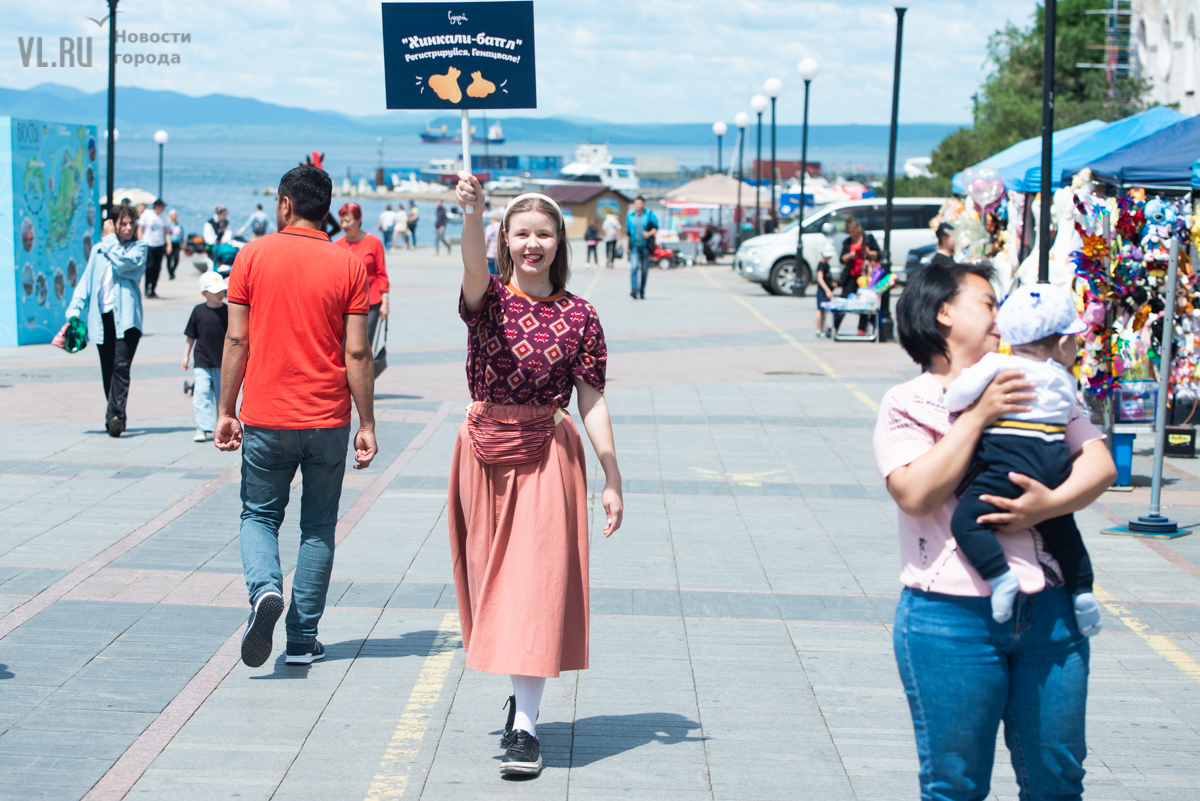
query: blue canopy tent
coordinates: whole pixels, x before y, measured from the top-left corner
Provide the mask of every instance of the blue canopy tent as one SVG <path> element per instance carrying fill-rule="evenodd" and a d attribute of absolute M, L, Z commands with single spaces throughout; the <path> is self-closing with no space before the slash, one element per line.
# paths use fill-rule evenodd
<path fill-rule="evenodd" d="M 990 166 L 1000 171 L 1007 187 L 1011 180 L 1016 180 L 1024 176 L 1024 168 L 1018 174 L 1009 168 L 1034 156 L 1040 164 L 1041 137 L 1037 136 L 1020 142 L 978 163 L 975 167 Z M 1092 120 L 1080 125 L 1058 131 L 1053 134 L 1053 147 L 1057 150 L 1075 142 L 1079 137 L 1094 133 L 1098 130 L 1105 128 L 1107 124 L 1098 120 Z M 965 194 L 965 189 L 961 183 L 961 172 L 954 175 L 952 179 L 952 191 L 957 194 Z"/>
<path fill-rule="evenodd" d="M 1056 148 L 1051 173 L 1053 189 L 1068 184 L 1072 177 L 1089 164 L 1127 146 L 1187 119 L 1181 112 L 1160 106 L 1111 123 L 1104 128 L 1084 137 L 1065 149 Z M 1023 178 L 1008 187 L 1013 190 L 1034 193 L 1041 191 L 1041 161 L 1039 152 L 1036 163 L 1025 171 Z"/>
<path fill-rule="evenodd" d="M 1200 158 L 1197 161 L 1193 162 L 1191 174 L 1191 184 L 1194 189 L 1200 189 Z"/>
<path fill-rule="evenodd" d="M 1092 171 L 1096 180 L 1119 187 L 1135 186 L 1189 189 L 1193 184 L 1193 166 L 1200 149 L 1200 116 L 1191 117 L 1131 144 L 1087 165 Z"/>

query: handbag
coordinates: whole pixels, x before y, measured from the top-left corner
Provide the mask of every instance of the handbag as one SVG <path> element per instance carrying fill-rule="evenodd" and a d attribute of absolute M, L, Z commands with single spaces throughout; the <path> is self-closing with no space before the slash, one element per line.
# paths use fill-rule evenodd
<path fill-rule="evenodd" d="M 53 339 L 51 344 L 61 348 L 70 353 L 76 353 L 84 349 L 87 344 L 87 325 L 76 315 L 68 319 L 66 323 Z"/>
<path fill-rule="evenodd" d="M 387 353 L 386 349 L 387 329 L 387 318 L 385 318 L 382 330 L 382 335 L 383 345 L 374 351 L 374 375 L 376 379 L 387 369 Z M 376 336 L 377 342 L 372 345 L 377 344 L 379 337 L 378 331 Z"/>

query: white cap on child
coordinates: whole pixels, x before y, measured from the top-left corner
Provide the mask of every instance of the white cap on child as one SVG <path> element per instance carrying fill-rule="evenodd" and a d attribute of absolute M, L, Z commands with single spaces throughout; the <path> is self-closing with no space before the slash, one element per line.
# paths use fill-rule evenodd
<path fill-rule="evenodd" d="M 1003 338 L 1011 345 L 1021 345 L 1028 344 L 1053 335 L 1075 335 L 1088 331 L 1088 325 L 1078 317 L 1075 304 L 1068 291 L 1055 285 L 1039 283 L 1020 287 L 1012 292 L 1002 305 L 997 316 L 997 324 Z"/>
<path fill-rule="evenodd" d="M 208 292 L 214 294 L 228 290 L 227 280 L 217 272 L 210 271 L 202 274 L 199 280 L 199 284 L 201 292 Z"/>
<path fill-rule="evenodd" d="M 834 258 L 836 254 L 835 250 L 832 244 L 827 242 L 823 247 L 820 255 L 823 258 Z"/>

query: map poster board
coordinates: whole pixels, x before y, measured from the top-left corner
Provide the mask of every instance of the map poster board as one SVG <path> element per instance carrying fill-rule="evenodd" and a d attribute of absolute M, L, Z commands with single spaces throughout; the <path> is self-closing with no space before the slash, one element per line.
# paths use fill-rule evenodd
<path fill-rule="evenodd" d="M 65 322 L 65 311 L 94 244 L 100 240 L 101 221 L 98 213 L 97 127 L 0 117 L 0 274 L 6 277 L 0 281 L 0 347 L 50 342 Z"/>
<path fill-rule="evenodd" d="M 485 110 L 494 109 L 536 108 L 533 4 L 532 0 L 493 2 L 395 2 L 382 4 L 387 109 Z"/>

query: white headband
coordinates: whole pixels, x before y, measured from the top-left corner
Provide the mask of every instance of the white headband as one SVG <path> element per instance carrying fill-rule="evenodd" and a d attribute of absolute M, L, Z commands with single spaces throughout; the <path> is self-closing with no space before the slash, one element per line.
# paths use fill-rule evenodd
<path fill-rule="evenodd" d="M 561 209 L 553 199 L 543 194 L 537 193 L 525 193 L 514 198 L 506 207 L 504 212 L 503 221 L 507 226 L 507 220 L 513 209 L 516 204 L 526 199 L 535 198 L 542 200 L 552 205 L 558 214 L 560 221 L 563 217 Z"/>

